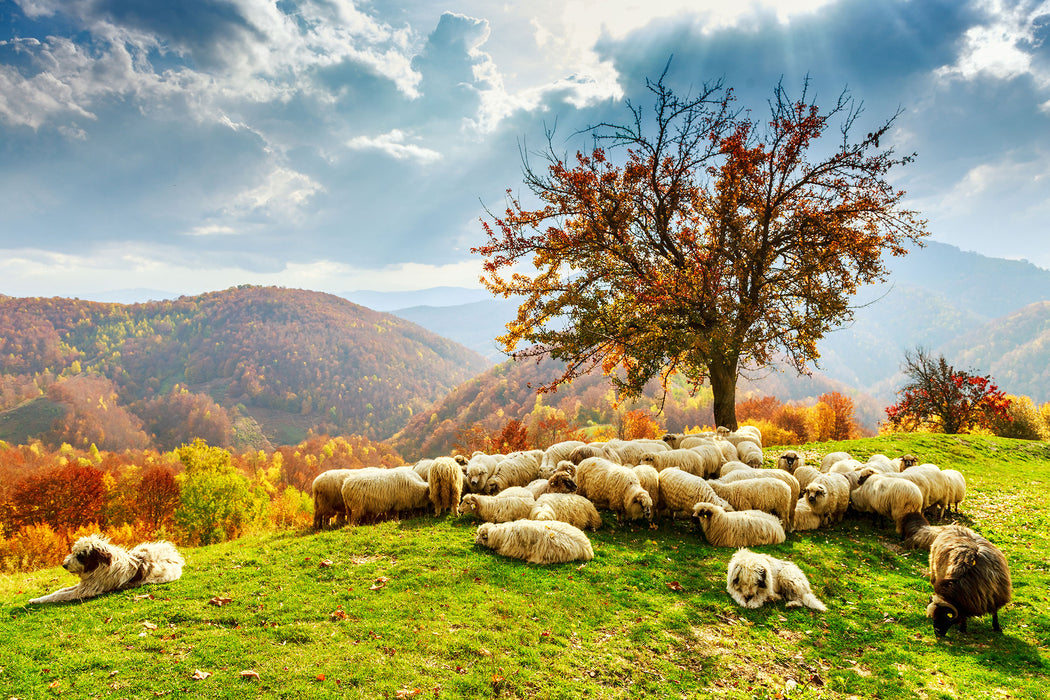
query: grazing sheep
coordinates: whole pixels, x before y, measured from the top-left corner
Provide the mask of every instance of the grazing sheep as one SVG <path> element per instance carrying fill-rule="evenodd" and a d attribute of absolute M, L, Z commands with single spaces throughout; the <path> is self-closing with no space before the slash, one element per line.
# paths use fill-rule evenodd
<path fill-rule="evenodd" d="M 499 462 L 503 459 L 503 455 L 497 454 L 491 455 L 478 451 L 471 456 L 466 467 L 467 482 L 471 491 L 478 493 L 484 493 L 487 487 L 487 482 L 491 473 Z"/>
<path fill-rule="evenodd" d="M 804 459 L 799 455 L 797 451 L 789 450 L 782 453 L 778 459 L 777 464 L 777 468 L 781 469 L 793 475 L 797 468 L 804 466 Z"/>
<path fill-rule="evenodd" d="M 576 480 L 579 494 L 591 500 L 596 506 L 607 507 L 617 515 L 618 520 L 644 518 L 651 521 L 653 516 L 653 502 L 647 491 L 642 487 L 638 476 L 631 468 L 613 463 L 602 458 L 595 457 L 584 460 L 578 467 Z"/>
<path fill-rule="evenodd" d="M 908 481 L 875 473 L 867 476 L 860 476 L 857 487 L 851 491 L 851 503 L 856 510 L 875 514 L 890 518 L 895 522 L 897 534 L 902 534 L 902 520 L 908 513 L 921 511 L 923 502 L 922 493 L 916 485 Z"/>
<path fill-rule="evenodd" d="M 574 494 L 545 494 L 538 498 L 529 515 L 530 520 L 555 520 L 568 523 L 578 528 L 583 529 L 597 530 L 602 524 L 601 518 L 592 502 L 581 496 Z"/>
<path fill-rule="evenodd" d="M 929 485 L 929 492 L 926 496 L 925 507 L 937 509 L 938 518 L 942 518 L 950 497 L 952 489 L 947 478 L 937 465 L 926 463 L 910 467 L 896 475 L 905 478 L 915 478 L 914 475 L 921 474 L 925 476 Z"/>
<path fill-rule="evenodd" d="M 849 453 L 840 451 L 826 454 L 821 460 L 820 471 L 825 473 L 829 471 L 832 466 L 837 462 L 842 460 L 853 459 Z"/>
<path fill-rule="evenodd" d="M 535 499 L 517 496 L 488 496 L 477 494 L 469 494 L 464 496 L 460 506 L 460 513 L 470 513 L 485 522 L 503 523 L 528 518 L 535 504 Z"/>
<path fill-rule="evenodd" d="M 997 611 L 1012 599 L 1012 583 L 1008 564 L 1002 552 L 985 538 L 963 526 L 948 525 L 937 536 L 930 546 L 930 581 L 934 589 L 934 594 L 927 609 L 927 616 L 932 618 L 936 635 L 942 638 L 953 625 L 958 624 L 961 632 L 967 632 L 967 619 L 991 613 L 994 631 L 1002 633 Z"/>
<path fill-rule="evenodd" d="M 651 452 L 641 455 L 638 464 L 647 464 L 651 466 L 658 472 L 671 467 L 675 467 L 687 472 L 698 476 L 705 477 L 717 471 L 719 463 L 706 458 L 698 452 L 691 449 L 678 449 L 659 452 Z"/>
<path fill-rule="evenodd" d="M 539 476 L 547 478 L 554 472 L 560 462 L 567 460 L 574 449 L 586 445 L 582 441 L 574 440 L 558 442 L 550 446 L 545 450 L 540 466 L 540 471 Z"/>
<path fill-rule="evenodd" d="M 746 547 L 765 544 L 779 544 L 784 542 L 786 538 L 783 527 L 777 517 L 759 510 L 751 510 L 727 512 L 718 506 L 710 503 L 697 503 L 693 510 L 693 520 L 698 522 L 710 544 L 717 547 Z"/>
<path fill-rule="evenodd" d="M 662 507 L 670 513 L 673 518 L 676 514 L 691 517 L 694 506 L 701 502 L 715 503 L 727 511 L 733 510 L 733 506 L 717 495 L 705 479 L 676 468 L 670 468 L 659 473 L 659 482 L 660 500 Z"/>
<path fill-rule="evenodd" d="M 827 608 L 813 593 L 808 579 L 798 566 L 790 562 L 741 548 L 732 556 L 727 568 L 727 592 L 740 606 L 753 609 L 761 607 L 764 603 L 784 599 L 786 608 L 807 607 L 823 613 Z"/>
<path fill-rule="evenodd" d="M 312 483 L 312 490 L 314 506 L 314 514 L 313 527 L 317 530 L 322 530 L 328 527 L 332 516 L 337 516 L 336 524 L 341 525 L 345 523 L 346 517 L 346 510 L 342 494 L 342 486 L 345 479 L 352 470 L 348 469 L 336 469 L 323 472 L 316 477 Z"/>
<path fill-rule="evenodd" d="M 743 462 L 753 468 L 758 468 L 762 466 L 764 459 L 762 447 L 758 444 L 750 440 L 740 440 L 736 445 L 739 461 Z"/>
<path fill-rule="evenodd" d="M 687 449 L 700 455 L 703 461 L 703 473 L 697 475 L 702 475 L 708 478 L 718 474 L 722 465 L 728 461 L 718 446 L 712 443 L 693 446 Z"/>
<path fill-rule="evenodd" d="M 795 469 L 793 475 L 799 483 L 800 492 L 819 475 L 822 473 L 819 470 L 813 467 L 807 466 L 802 466 Z"/>
<path fill-rule="evenodd" d="M 849 506 L 850 498 L 850 484 L 847 478 L 840 474 L 830 473 L 822 474 L 809 483 L 802 495 L 813 513 L 821 518 L 822 524 L 830 524 L 840 522 Z"/>
<path fill-rule="evenodd" d="M 798 497 L 793 495 L 790 487 L 780 480 L 771 478 L 756 478 L 730 482 L 712 481 L 708 483 L 718 496 L 729 502 L 735 510 L 760 510 L 777 516 L 789 532 L 793 526 L 793 511 Z"/>
<path fill-rule="evenodd" d="M 452 457 L 440 457 L 433 460 L 429 467 L 427 480 L 430 488 L 430 500 L 434 508 L 434 516 L 440 515 L 443 510 L 447 510 L 458 516 L 459 512 L 459 506 L 462 495 L 463 473 L 460 466 Z"/>
<path fill-rule="evenodd" d="M 518 520 L 501 524 L 484 523 L 478 527 L 475 543 L 492 549 L 503 556 L 521 559 L 533 564 L 550 564 L 581 560 L 588 561 L 594 558 L 593 550 L 589 540 L 583 531 L 567 523 L 555 521 Z"/>
<path fill-rule="evenodd" d="M 511 487 L 524 486 L 539 477 L 540 462 L 542 458 L 542 452 L 538 451 L 516 452 L 509 454 L 496 465 L 489 475 L 484 488 L 485 493 L 492 495 Z"/>
<path fill-rule="evenodd" d="M 805 498 L 800 498 L 796 504 L 794 519 L 794 531 L 815 530 L 822 524 L 822 518 L 813 512 L 808 502 Z"/>
<path fill-rule="evenodd" d="M 351 469 L 343 483 L 341 492 L 346 509 L 347 517 L 351 525 L 357 525 L 364 516 L 388 513 L 397 513 L 424 508 L 428 504 L 430 493 L 429 484 L 424 480 L 410 467 L 400 467 L 392 469 L 374 468 Z"/>
<path fill-rule="evenodd" d="M 631 468 L 637 475 L 642 486 L 650 496 L 652 500 L 654 513 L 658 512 L 663 508 L 660 496 L 659 481 L 659 474 L 655 468 L 648 464 L 644 463 Z"/>
<path fill-rule="evenodd" d="M 724 439 L 717 438 L 713 440 L 713 444 L 719 449 L 723 456 L 723 463 L 734 461 L 739 461 L 739 454 L 734 444 Z"/>
<path fill-rule="evenodd" d="M 958 504 L 962 502 L 965 498 L 966 492 L 966 481 L 964 476 L 960 471 L 953 469 L 944 469 L 941 473 L 946 486 L 946 507 L 949 512 L 954 507 L 955 513 L 958 513 Z"/>

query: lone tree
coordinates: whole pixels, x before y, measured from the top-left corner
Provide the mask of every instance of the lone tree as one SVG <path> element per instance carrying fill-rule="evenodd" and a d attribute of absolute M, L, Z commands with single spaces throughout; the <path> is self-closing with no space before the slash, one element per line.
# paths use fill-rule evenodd
<path fill-rule="evenodd" d="M 903 371 L 909 382 L 897 392 L 900 398 L 898 403 L 885 409 L 889 423 L 893 428 L 906 430 L 931 429 L 950 434 L 970 431 L 976 426 L 990 427 L 999 422 L 1011 420 L 1008 411 L 1011 401 L 997 387 L 989 376 L 979 376 L 966 371 L 958 370 L 948 364 L 943 355 L 932 359 L 924 348 L 917 348 L 915 352 L 906 352 Z"/>
<path fill-rule="evenodd" d="M 637 397 L 649 380 L 659 377 L 666 391 L 668 379 L 678 371 L 696 388 L 709 379 L 716 423 L 735 430 L 735 387 L 740 371 L 784 361 L 801 373 L 819 357 L 815 343 L 833 328 L 854 317 L 848 301 L 861 284 L 885 280 L 882 252 L 903 255 L 926 234 L 924 221 L 900 205 L 904 194 L 886 180 L 891 168 L 910 162 L 915 155 L 896 157 L 892 148 L 880 147 L 899 112 L 862 137 L 854 138 L 861 109 L 845 90 L 826 111 L 810 96 L 807 78 L 798 99 L 791 99 L 781 81 L 773 91 L 767 123 L 734 108 L 734 95 L 719 82 L 704 85 L 697 95 L 680 96 L 665 84 L 666 71 L 658 81 L 646 81 L 653 103 L 644 107 L 627 101 L 624 123 L 600 123 L 589 128 L 595 147 L 572 160 L 556 155 L 550 131 L 540 170 L 522 153 L 524 183 L 540 206 L 532 208 L 509 191 L 506 212 L 483 222 L 487 243 L 471 250 L 485 258 L 482 281 L 495 295 L 523 297 L 516 318 L 498 340 L 517 358 L 552 356 L 567 367 L 544 391 L 599 367 L 610 377 L 621 397 Z M 824 136 L 837 127 L 835 139 Z"/>

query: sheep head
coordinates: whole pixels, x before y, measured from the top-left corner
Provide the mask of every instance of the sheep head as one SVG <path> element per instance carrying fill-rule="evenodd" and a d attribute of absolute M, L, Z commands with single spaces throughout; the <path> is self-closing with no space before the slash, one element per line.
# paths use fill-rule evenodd
<path fill-rule="evenodd" d="M 799 459 L 798 454 L 792 450 L 784 453 L 780 456 L 779 461 L 783 462 L 786 466 L 786 471 L 793 473 L 795 469 L 795 466 Z"/>
<path fill-rule="evenodd" d="M 857 481 L 858 485 L 863 485 L 870 477 L 879 473 L 876 469 L 869 467 L 862 470 L 859 475 Z"/>
<path fill-rule="evenodd" d="M 486 545 L 488 544 L 489 532 L 491 528 L 491 523 L 485 523 L 478 527 L 475 542 L 477 544 Z"/>
<path fill-rule="evenodd" d="M 812 485 L 806 487 L 806 499 L 811 504 L 815 504 L 818 500 L 827 496 L 826 487 L 822 484 Z"/>
<path fill-rule="evenodd" d="M 713 504 L 701 502 L 696 504 L 694 507 L 692 517 L 695 522 L 707 521 L 715 512 L 718 507 Z"/>
<path fill-rule="evenodd" d="M 919 462 L 918 458 L 912 454 L 903 455 L 900 459 L 901 461 L 901 471 L 911 467 L 917 466 Z"/>
<path fill-rule="evenodd" d="M 961 617 L 956 606 L 946 599 L 939 595 L 932 596 L 926 612 L 927 616 L 933 620 L 935 633 L 937 637 L 944 637 L 949 629 L 956 624 L 960 622 Z"/>

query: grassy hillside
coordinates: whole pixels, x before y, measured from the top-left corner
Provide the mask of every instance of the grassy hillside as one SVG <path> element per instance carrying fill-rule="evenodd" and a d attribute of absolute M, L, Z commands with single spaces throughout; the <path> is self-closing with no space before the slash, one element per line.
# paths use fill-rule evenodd
<path fill-rule="evenodd" d="M 792 535 L 784 545 L 756 548 L 799 563 L 830 610 L 825 615 L 770 605 L 753 611 L 737 607 L 725 592 L 725 566 L 733 551 L 709 547 L 685 522 L 663 522 L 655 529 L 616 526 L 606 513 L 606 527 L 592 536 L 596 557 L 591 563 L 540 567 L 504 559 L 474 545 L 470 519 L 427 516 L 319 534 L 268 535 L 187 551 L 188 568 L 180 581 L 68 605 L 27 608 L 25 600 L 73 581 L 61 569 L 0 578 L 0 685 L 8 695 L 34 699 L 62 694 L 108 698 L 190 694 L 194 697 L 345 697 L 354 698 L 447 697 L 632 698 L 636 697 L 823 698 L 1043 698 L 1050 679 L 1047 666 L 1050 650 L 1050 445 L 1001 439 L 945 436 L 890 436 L 852 442 L 802 446 L 812 456 L 844 448 L 859 456 L 907 451 L 966 474 L 970 487 L 960 518 L 1002 547 L 1011 564 L 1016 598 L 1000 615 L 1005 635 L 995 635 L 987 618 L 973 620 L 966 636 L 954 630 L 938 641 L 924 612 L 931 588 L 924 576 L 926 554 L 900 550 L 892 529 L 874 529 L 868 520 L 852 517 L 827 530 Z M 212 675 L 194 681 L 197 669 Z"/>

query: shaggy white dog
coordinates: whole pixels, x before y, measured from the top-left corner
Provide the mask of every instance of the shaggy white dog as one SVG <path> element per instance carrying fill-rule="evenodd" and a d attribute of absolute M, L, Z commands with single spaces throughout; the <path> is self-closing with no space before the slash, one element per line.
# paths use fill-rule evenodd
<path fill-rule="evenodd" d="M 125 589 L 147 584 L 170 582 L 179 579 L 185 562 L 173 545 L 165 541 L 149 542 L 138 545 L 129 551 L 112 543 L 100 534 L 79 538 L 63 562 L 62 567 L 81 578 L 78 584 L 29 601 L 34 604 L 73 601 L 94 597 L 106 592 Z"/>
<path fill-rule="evenodd" d="M 827 611 L 825 605 L 813 594 L 807 577 L 795 564 L 766 555 L 752 552 L 745 548 L 738 550 L 730 560 L 727 571 L 727 591 L 739 605 L 749 608 L 757 608 L 769 601 L 784 599 L 788 608 L 805 606 L 821 612 Z"/>

